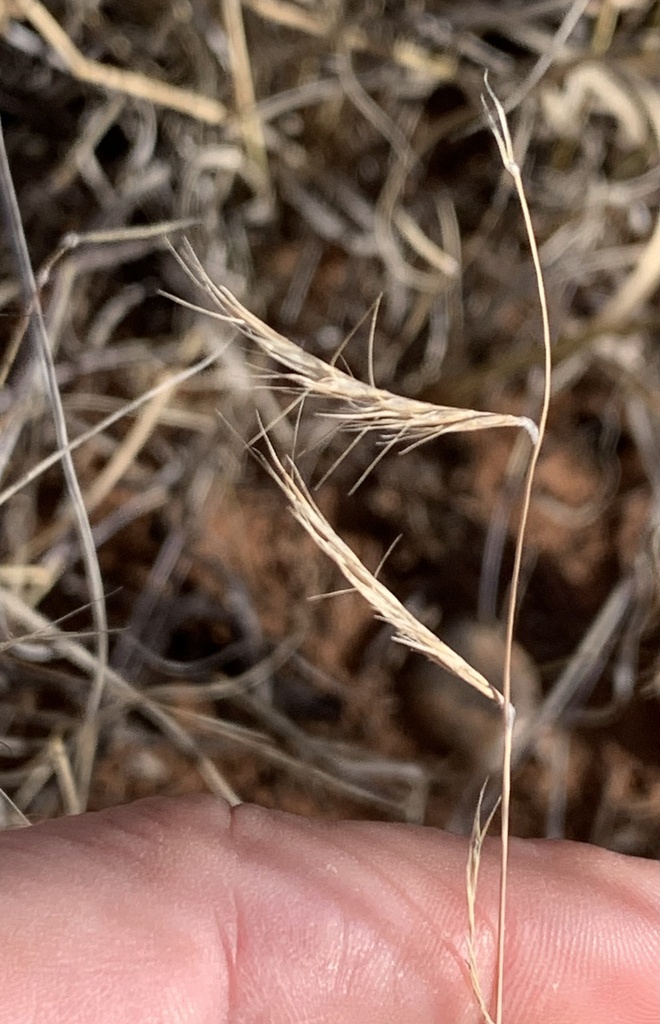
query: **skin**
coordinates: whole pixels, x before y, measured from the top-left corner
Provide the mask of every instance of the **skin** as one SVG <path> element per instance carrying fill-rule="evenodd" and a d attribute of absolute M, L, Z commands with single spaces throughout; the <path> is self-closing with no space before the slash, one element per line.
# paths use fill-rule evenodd
<path fill-rule="evenodd" d="M 0 835 L 0 1022 L 28 1024 L 125 1024 L 146 1021 L 162 1024 L 466 1024 L 480 1020 L 466 973 L 465 841 L 433 830 L 388 824 L 310 821 L 245 805 L 233 810 L 211 796 L 170 800 L 154 799 L 94 814 L 48 822 Z M 512 842 L 505 999 L 506 1024 L 657 1024 L 660 1019 L 660 873 L 657 865 L 569 842 Z M 478 959 L 483 988 L 489 995 L 493 977 L 497 889 L 497 842 L 486 842 L 482 858 L 478 907 Z"/>

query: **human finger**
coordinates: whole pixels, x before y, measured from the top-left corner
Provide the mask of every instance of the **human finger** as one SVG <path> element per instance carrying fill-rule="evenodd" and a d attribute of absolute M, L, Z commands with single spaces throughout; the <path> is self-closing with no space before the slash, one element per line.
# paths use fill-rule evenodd
<path fill-rule="evenodd" d="M 437 1024 L 480 1020 L 467 972 L 466 841 L 428 829 L 373 823 L 312 821 L 247 806 L 232 810 L 212 796 L 178 800 L 153 800 L 7 833 L 0 837 L 2 982 L 0 1021 L 68 1022 L 246 1024 L 312 1021 L 339 1024 Z M 660 1009 L 658 978 L 658 866 L 576 844 L 520 841 L 512 844 L 506 969 L 505 1018 L 508 1024 L 591 1024 L 658 1024 Z M 484 993 L 490 999 L 494 977 L 499 851 L 495 841 L 484 846 L 477 906 L 477 956 Z"/>

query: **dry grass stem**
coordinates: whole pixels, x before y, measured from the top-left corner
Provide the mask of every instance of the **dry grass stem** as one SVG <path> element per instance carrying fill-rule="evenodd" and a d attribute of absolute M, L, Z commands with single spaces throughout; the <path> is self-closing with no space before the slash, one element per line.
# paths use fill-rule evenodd
<path fill-rule="evenodd" d="M 144 402 L 135 423 L 104 468 L 96 476 L 93 483 L 82 495 L 88 514 L 97 508 L 134 464 L 140 452 L 157 426 L 160 418 L 171 397 L 174 385 L 169 374 L 153 396 Z M 59 520 L 57 524 L 36 537 L 27 549 L 26 554 L 29 559 L 37 557 L 52 546 L 57 539 L 66 531 L 73 516 L 64 514 Z"/>
<path fill-rule="evenodd" d="M 104 669 L 105 682 L 113 697 L 127 707 L 136 707 L 182 751 L 199 766 L 204 766 L 206 778 L 213 778 L 218 781 L 214 791 L 234 805 L 241 802 L 234 790 L 200 751 L 190 735 L 180 727 L 171 714 L 132 685 L 117 672 L 106 665 Z M 57 654 L 84 672 L 93 673 L 97 672 L 97 658 L 68 634 L 56 628 L 53 623 L 26 605 L 18 596 L 0 588 L 0 609 L 10 618 L 36 635 L 47 636 Z M 77 749 L 85 742 L 89 742 L 89 735 L 84 721 L 78 728 Z M 77 782 L 78 802 L 81 808 L 85 806 L 85 798 Z M 26 796 L 25 805 L 30 803 Z M 41 784 L 46 782 L 45 776 Z M 83 740 L 79 739 L 82 732 Z M 47 774 L 53 771 L 49 768 Z"/>
<path fill-rule="evenodd" d="M 503 682 L 503 726 L 502 795 L 501 860 L 495 1024 L 502 1024 L 503 1015 L 504 959 L 506 931 L 506 908 L 512 760 L 513 727 L 515 711 L 511 702 L 511 664 L 516 616 L 518 603 L 517 599 L 521 570 L 526 527 L 531 502 L 535 473 L 546 430 L 550 403 L 552 375 L 550 327 L 544 280 L 535 236 L 521 174 L 515 155 L 505 112 L 490 86 L 486 74 L 485 85 L 494 108 L 494 114 L 484 99 L 484 109 L 498 146 L 503 165 L 513 178 L 524 220 L 535 272 L 541 312 L 543 353 L 544 357 L 543 396 L 538 426 L 538 433 L 528 464 L 514 556 L 506 624 L 506 645 Z"/>
<path fill-rule="evenodd" d="M 187 369 L 166 378 L 131 402 L 125 404 L 91 428 L 72 440 L 67 442 L 66 446 L 55 450 L 28 471 L 17 482 L 0 491 L 0 507 L 44 473 L 51 467 L 90 440 L 102 433 L 125 417 L 137 412 L 142 406 L 155 400 L 160 393 L 167 392 L 209 367 L 221 357 L 222 349 L 218 346 L 208 355 Z"/>
<path fill-rule="evenodd" d="M 8 15 L 27 19 L 51 47 L 72 75 L 83 82 L 177 111 L 198 120 L 213 124 L 222 124 L 227 118 L 226 108 L 219 102 L 191 91 L 175 87 L 142 74 L 99 63 L 83 56 L 56 20 L 39 0 L 8 0 Z"/>
<path fill-rule="evenodd" d="M 359 25 L 339 26 L 333 14 L 311 13 L 296 5 L 285 0 L 246 0 L 245 6 L 259 14 L 266 20 L 315 37 L 336 37 L 336 47 L 340 53 L 349 51 L 378 53 L 383 51 Z M 455 61 L 444 54 L 432 54 L 411 40 L 400 38 L 387 48 L 392 59 L 403 67 L 438 81 L 451 80 L 455 72 Z"/>
<path fill-rule="evenodd" d="M 25 308 L 29 311 L 31 350 L 28 359 L 41 366 L 53 418 L 58 445 L 64 452 L 62 462 L 65 481 L 81 546 L 91 601 L 97 654 L 78 747 L 77 772 L 83 808 L 86 804 L 98 737 L 98 714 L 103 693 L 109 651 L 107 618 L 102 577 L 91 529 L 80 486 L 68 446 L 67 429 L 43 312 L 32 268 L 4 143 L 4 135 L 0 125 L 0 191 L 3 195 L 5 221 L 13 247 Z"/>
<path fill-rule="evenodd" d="M 262 198 L 271 203 L 273 194 L 270 177 L 264 131 L 257 107 L 251 64 L 243 19 L 241 0 L 222 0 L 223 11 L 229 46 L 229 56 L 231 62 L 236 109 L 248 159 L 252 160 L 260 175 Z"/>
<path fill-rule="evenodd" d="M 603 306 L 590 325 L 590 332 L 595 333 L 604 333 L 621 327 L 629 320 L 633 312 L 637 308 L 656 291 L 660 282 L 660 214 L 658 214 L 653 231 L 631 272 L 624 280 L 619 288 Z M 660 106 L 656 89 L 651 88 L 641 83 L 637 83 L 633 103 L 638 103 L 651 127 L 654 139 L 654 146 L 656 153 L 660 153 Z"/>
<path fill-rule="evenodd" d="M 485 782 L 481 789 L 473 821 L 466 871 L 466 888 L 468 912 L 468 967 L 472 988 L 485 1024 L 495 1024 L 490 1014 L 483 994 L 479 975 L 476 912 L 479 870 L 483 845 L 498 805 L 492 809 L 486 820 L 482 824 L 482 807 L 486 786 Z"/>

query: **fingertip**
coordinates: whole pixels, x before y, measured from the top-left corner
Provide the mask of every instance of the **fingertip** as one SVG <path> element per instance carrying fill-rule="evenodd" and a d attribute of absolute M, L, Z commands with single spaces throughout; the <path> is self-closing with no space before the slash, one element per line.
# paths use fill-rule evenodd
<path fill-rule="evenodd" d="M 121 1023 L 143 1018 L 146 1006 L 155 1021 L 223 1022 L 325 1020 L 338 1024 L 391 1022 L 407 1024 L 480 1019 L 467 971 L 466 842 L 433 830 L 365 822 L 319 822 L 248 806 L 233 808 L 209 795 L 175 800 L 155 799 L 0 836 L 0 864 L 6 884 L 0 935 L 4 950 L 5 994 L 0 1021 L 30 1019 L 27 993 L 37 991 L 54 1012 L 38 1019 Z M 658 866 L 575 844 L 514 841 L 511 845 L 505 999 L 507 1024 L 541 1020 L 546 1024 L 656 1024 L 660 1014 L 657 974 L 660 914 Z M 500 845 L 494 839 L 483 846 L 479 880 L 476 947 L 483 992 L 491 994 L 494 973 Z"/>

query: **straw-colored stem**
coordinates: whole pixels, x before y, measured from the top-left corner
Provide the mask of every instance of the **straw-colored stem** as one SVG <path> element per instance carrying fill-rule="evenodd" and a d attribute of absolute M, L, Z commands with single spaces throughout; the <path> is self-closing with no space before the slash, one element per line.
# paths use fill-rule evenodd
<path fill-rule="evenodd" d="M 501 858 L 500 886 L 498 918 L 495 1024 L 502 1024 L 503 1014 L 504 954 L 506 934 L 506 908 L 509 843 L 513 717 L 514 713 L 511 703 L 511 659 L 523 549 L 536 468 L 546 429 L 551 391 L 551 350 L 548 308 L 539 254 L 519 166 L 516 161 L 504 110 L 485 79 L 485 84 L 495 109 L 497 120 L 488 107 L 486 111 L 506 170 L 512 175 L 522 212 L 534 267 L 541 310 L 544 358 L 544 382 L 542 406 L 538 424 L 538 436 L 533 447 L 526 474 L 522 509 L 518 528 L 508 606 L 506 628 L 506 641 L 503 686 L 503 709 L 504 735 L 502 767 Z"/>

